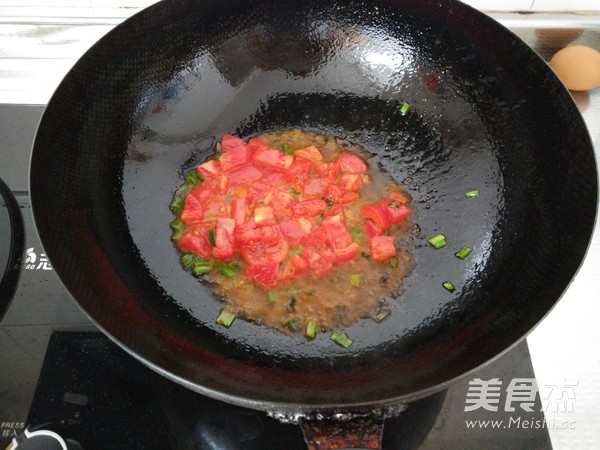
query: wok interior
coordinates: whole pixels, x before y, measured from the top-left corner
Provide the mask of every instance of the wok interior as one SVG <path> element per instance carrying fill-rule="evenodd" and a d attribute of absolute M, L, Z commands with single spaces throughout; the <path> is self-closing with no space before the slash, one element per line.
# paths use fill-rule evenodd
<path fill-rule="evenodd" d="M 419 397 L 490 359 L 523 337 L 557 301 L 582 261 L 593 226 L 596 204 L 596 169 L 589 137 L 571 98 L 541 60 L 506 30 L 472 9 L 454 2 L 299 2 L 282 5 L 259 0 L 240 2 L 161 2 L 124 23 L 95 45 L 66 77 L 47 108 L 36 138 L 31 167 L 31 196 L 39 234 L 56 271 L 79 304 L 118 343 L 162 373 L 195 390 L 237 403 L 260 408 L 277 403 L 329 406 L 376 405 L 390 399 Z M 218 138 L 228 132 L 248 137 L 265 130 L 299 127 L 328 133 L 364 146 L 373 155 L 368 164 L 387 170 L 413 197 L 415 233 L 410 244 L 416 266 L 403 291 L 389 301 L 395 312 L 381 325 L 367 318 L 345 330 L 356 342 L 348 351 L 335 346 L 324 332 L 311 342 L 239 320 L 228 330 L 213 323 L 222 303 L 179 266 L 178 255 L 169 240 L 169 202 L 184 173 L 210 155 Z M 426 238 L 441 232 L 448 237 L 448 248 L 438 251 L 427 246 Z M 452 256 L 464 244 L 475 249 L 465 262 Z M 451 295 L 440 286 L 449 279 L 459 288 Z M 464 193 L 475 188 L 482 190 L 479 198 L 466 199 Z M 412 104 L 408 115 L 399 113 L 403 101 Z"/>

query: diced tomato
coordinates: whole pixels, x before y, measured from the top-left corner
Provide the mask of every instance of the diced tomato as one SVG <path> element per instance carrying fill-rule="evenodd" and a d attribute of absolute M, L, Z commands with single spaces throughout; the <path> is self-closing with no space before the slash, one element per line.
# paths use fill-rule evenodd
<path fill-rule="evenodd" d="M 352 242 L 351 238 L 345 226 L 341 221 L 337 220 L 328 220 L 323 222 L 322 226 L 325 230 L 330 245 L 334 251 L 348 247 Z"/>
<path fill-rule="evenodd" d="M 371 219 L 380 229 L 385 230 L 390 226 L 387 211 L 379 204 L 369 204 L 365 205 L 361 208 L 361 215 L 366 218 Z"/>
<path fill-rule="evenodd" d="M 344 248 L 334 250 L 336 258 L 336 262 L 346 262 L 351 260 L 355 258 L 358 254 L 358 246 L 356 243 L 352 242 L 350 245 Z"/>
<path fill-rule="evenodd" d="M 255 182 L 251 187 L 248 192 L 247 197 L 247 203 L 250 208 L 255 207 L 262 200 L 264 204 L 264 199 L 271 190 L 271 186 L 260 182 Z"/>
<path fill-rule="evenodd" d="M 298 203 L 293 207 L 293 211 L 296 216 L 301 217 L 314 217 L 321 213 L 325 208 L 327 206 L 325 201 L 321 199 L 310 199 Z"/>
<path fill-rule="evenodd" d="M 294 152 L 294 156 L 304 158 L 313 161 L 322 161 L 323 157 L 320 151 L 314 146 L 311 146 L 299 149 Z"/>
<path fill-rule="evenodd" d="M 289 250 L 289 246 L 276 226 L 266 226 L 259 229 L 244 232 L 243 234 L 238 234 L 240 244 L 239 246 L 240 252 L 246 263 L 251 264 L 256 264 L 269 261 L 274 261 L 281 262 L 286 257 Z M 260 235 L 258 237 L 257 230 Z"/>
<path fill-rule="evenodd" d="M 289 194 L 289 193 L 278 190 L 273 195 L 271 202 L 276 217 L 280 220 L 286 218 L 291 218 L 293 215 L 293 207 L 296 201 L 293 195 Z"/>
<path fill-rule="evenodd" d="M 234 219 L 237 226 L 243 225 L 246 221 L 247 207 L 245 198 L 234 198 L 231 202 L 231 209 L 230 213 L 232 218 Z"/>
<path fill-rule="evenodd" d="M 286 169 L 290 167 L 294 160 L 293 156 L 284 153 L 271 147 L 265 142 L 257 138 L 251 138 L 248 144 L 250 148 L 254 151 L 253 160 L 258 165 L 274 169 Z"/>
<path fill-rule="evenodd" d="M 292 255 L 285 263 L 281 272 L 279 276 L 281 280 L 290 280 L 294 279 L 303 274 L 307 271 L 308 267 L 308 262 L 299 255 Z"/>
<path fill-rule="evenodd" d="M 184 252 L 191 252 L 204 258 L 210 258 L 212 255 L 212 246 L 210 245 L 208 233 L 208 227 L 200 225 L 196 227 L 192 227 L 190 231 L 181 237 L 177 242 L 178 247 Z"/>
<path fill-rule="evenodd" d="M 381 201 L 380 203 L 387 213 L 388 219 L 390 224 L 393 225 L 401 223 L 409 216 L 411 212 L 409 208 L 404 204 L 396 200 L 393 200 L 388 198 Z"/>
<path fill-rule="evenodd" d="M 290 246 L 295 246 L 301 243 L 303 239 L 307 234 L 300 225 L 296 222 L 292 220 L 283 220 L 279 225 L 280 230 L 285 237 Z"/>
<path fill-rule="evenodd" d="M 235 137 L 227 135 L 223 137 L 222 144 L 223 153 L 220 158 L 223 172 L 229 172 L 236 168 L 243 166 L 249 163 L 252 157 L 252 152 L 244 140 Z"/>
<path fill-rule="evenodd" d="M 333 268 L 332 262 L 329 261 L 316 251 L 309 249 L 305 249 L 303 254 L 307 261 L 310 269 L 315 276 L 319 278 L 326 276 Z"/>
<path fill-rule="evenodd" d="M 234 187 L 238 186 L 258 180 L 263 174 L 262 170 L 252 165 L 246 165 L 238 168 L 232 171 L 227 174 L 229 181 L 230 187 Z"/>
<path fill-rule="evenodd" d="M 227 176 L 228 175 L 222 174 L 219 177 L 219 190 L 222 195 L 225 195 L 229 190 L 229 180 Z"/>
<path fill-rule="evenodd" d="M 198 222 L 203 220 L 204 216 L 204 207 L 201 201 L 194 195 L 190 192 L 185 199 L 183 209 L 181 213 L 181 219 L 185 222 Z"/>
<path fill-rule="evenodd" d="M 238 228 L 237 226 L 236 233 L 236 240 L 239 245 L 247 244 L 261 241 L 262 238 L 260 229 L 256 228 L 256 226 L 253 228 L 249 228 L 243 229 L 247 224 L 254 223 L 253 221 L 250 221 Z"/>
<path fill-rule="evenodd" d="M 205 207 L 204 216 L 204 221 L 213 221 L 220 217 L 229 217 L 228 205 L 222 198 L 215 196 L 217 197 L 210 198 Z"/>
<path fill-rule="evenodd" d="M 379 236 L 383 234 L 383 230 L 376 225 L 372 220 L 368 219 L 366 221 L 366 226 L 365 226 L 367 238 L 369 241 L 375 236 Z"/>
<path fill-rule="evenodd" d="M 279 272 L 279 262 L 264 262 L 262 263 L 248 265 L 243 272 L 257 285 L 268 288 L 274 288 L 278 286 Z"/>
<path fill-rule="evenodd" d="M 235 220 L 230 218 L 218 218 L 217 221 L 215 231 L 215 245 L 212 254 L 215 259 L 228 259 L 233 257 L 236 254 L 234 233 L 235 229 Z"/>
<path fill-rule="evenodd" d="M 381 263 L 386 261 L 391 258 L 396 256 L 396 249 L 394 243 L 394 238 L 391 236 L 385 236 L 375 236 L 371 239 L 370 244 L 370 251 L 372 259 L 377 262 Z"/>
<path fill-rule="evenodd" d="M 359 199 L 360 195 L 356 192 L 355 192 L 348 190 L 343 190 L 338 200 L 339 204 L 348 204 L 353 202 Z"/>
<path fill-rule="evenodd" d="M 279 184 L 284 178 L 286 176 L 281 172 L 277 171 L 273 171 L 268 173 L 259 179 L 259 182 L 266 184 L 270 186 L 275 186 Z"/>
<path fill-rule="evenodd" d="M 360 175 L 356 174 L 348 174 L 350 173 L 342 175 L 339 179 L 338 184 L 342 189 L 352 191 L 357 191 L 362 185 L 362 181 Z"/>
<path fill-rule="evenodd" d="M 292 164 L 285 172 L 285 177 L 292 182 L 293 187 L 300 192 L 302 190 L 306 182 L 310 177 L 310 173 L 312 162 L 304 158 L 296 158 Z"/>
<path fill-rule="evenodd" d="M 317 253 L 326 260 L 330 262 L 335 262 L 336 258 L 332 249 L 329 242 L 327 233 L 324 227 L 321 226 L 314 229 L 311 232 L 304 240 L 305 250 L 313 251 Z"/>
<path fill-rule="evenodd" d="M 341 170 L 338 163 L 314 162 L 314 168 L 316 173 L 323 178 L 331 181 L 335 180 L 338 176 Z"/>
<path fill-rule="evenodd" d="M 352 174 L 361 174 L 367 172 L 367 167 L 365 163 L 362 159 L 357 156 L 353 155 L 349 153 L 343 153 L 337 161 L 342 171 Z"/>
<path fill-rule="evenodd" d="M 322 198 L 328 183 L 328 181 L 323 179 L 317 178 L 310 178 L 306 183 L 302 192 L 303 199 L 318 198 Z"/>
<path fill-rule="evenodd" d="M 261 206 L 263 207 L 258 207 L 254 209 L 254 220 L 258 227 L 269 225 L 274 225 L 276 222 L 273 211 L 273 208 L 270 206 Z"/>
<path fill-rule="evenodd" d="M 312 223 L 310 220 L 303 217 L 297 218 L 297 222 L 302 229 L 306 234 L 310 233 L 312 229 Z"/>
<path fill-rule="evenodd" d="M 206 177 L 221 173 L 221 165 L 219 161 L 215 160 L 209 160 L 197 166 L 197 172 Z"/>

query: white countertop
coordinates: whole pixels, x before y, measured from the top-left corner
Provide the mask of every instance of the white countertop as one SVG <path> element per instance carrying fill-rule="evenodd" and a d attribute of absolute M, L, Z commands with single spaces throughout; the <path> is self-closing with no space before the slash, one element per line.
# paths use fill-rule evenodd
<path fill-rule="evenodd" d="M 119 23 L 155 0 L 105 1 L 63 0 L 44 7 L 41 1 L 30 0 L 12 1 L 1 0 L 0 5 L 0 103 L 33 104 L 46 104 L 55 88 L 75 62 L 93 43 Z M 600 325 L 600 301 L 595 297 L 596 281 L 600 272 L 600 226 L 597 222 L 594 236 L 584 263 L 562 300 L 528 338 L 528 342 L 541 394 L 547 393 L 550 385 L 577 384 L 574 389 L 573 412 L 561 413 L 545 411 L 549 421 L 567 419 L 575 427 L 551 428 L 549 432 L 555 449 L 589 449 L 600 448 L 600 441 L 595 430 L 600 420 Z M 595 47 L 600 50 L 600 1 L 568 1 L 522 0 L 497 1 L 471 0 L 466 2 L 474 6 L 495 11 L 513 9 L 524 11 L 578 9 L 578 14 L 534 14 L 492 13 L 494 18 L 513 30 L 526 41 L 534 28 L 581 28 L 596 30 Z M 600 88 L 579 97 L 578 101 L 595 147 L 598 161 L 600 153 Z M 595 15 L 581 11 L 596 11 Z"/>

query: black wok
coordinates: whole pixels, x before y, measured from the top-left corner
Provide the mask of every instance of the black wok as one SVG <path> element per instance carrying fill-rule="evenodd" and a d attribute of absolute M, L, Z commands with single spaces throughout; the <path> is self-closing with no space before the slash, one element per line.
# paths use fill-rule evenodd
<path fill-rule="evenodd" d="M 571 97 L 542 60 L 510 32 L 482 14 L 458 2 L 425 0 L 331 1 L 309 0 L 282 2 L 262 0 L 172 1 L 158 3 L 118 26 L 89 50 L 64 79 L 49 103 L 38 130 L 31 163 L 31 199 L 39 235 L 52 264 L 72 296 L 99 327 L 127 351 L 167 377 L 207 396 L 258 409 L 298 412 L 369 410 L 430 395 L 507 350 L 525 336 L 555 304 L 582 263 L 594 224 L 597 199 L 597 174 L 590 138 Z M 347 350 L 334 345 L 324 332 L 311 342 L 240 320 L 228 330 L 214 323 L 221 305 L 208 288 L 180 268 L 177 251 L 170 242 L 170 199 L 186 171 L 207 158 L 224 132 L 247 137 L 266 130 L 294 127 L 321 131 L 363 145 L 373 156 L 368 162 L 387 171 L 413 195 L 415 233 L 409 245 L 416 264 L 401 293 L 388 301 L 395 311 L 381 325 L 367 318 L 345 330 L 356 343 Z M 427 245 L 427 238 L 437 233 L 446 234 L 449 246 L 437 252 Z M 465 262 L 453 255 L 464 244 L 475 249 Z M 440 285 L 450 279 L 458 288 L 451 294 Z M 478 198 L 465 198 L 465 191 L 480 189 Z M 399 112 L 404 101 L 411 105 L 407 116 Z"/>

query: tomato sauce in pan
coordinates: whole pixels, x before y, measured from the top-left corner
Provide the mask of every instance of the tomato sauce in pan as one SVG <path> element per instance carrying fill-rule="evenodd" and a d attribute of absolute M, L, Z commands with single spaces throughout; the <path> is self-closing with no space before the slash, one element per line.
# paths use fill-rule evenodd
<path fill-rule="evenodd" d="M 231 136 L 224 136 L 215 158 L 205 162 L 186 177 L 186 183 L 177 191 L 171 206 L 178 218 L 172 223 L 174 241 L 182 254 L 182 264 L 214 287 L 215 292 L 223 301 L 227 312 L 285 332 L 304 331 L 309 321 L 320 331 L 348 326 L 363 317 L 387 314 L 381 311 L 384 296 L 401 291 L 403 279 L 412 268 L 412 259 L 407 249 L 409 197 L 385 172 L 366 164 L 368 154 L 361 147 L 342 142 L 333 137 L 297 129 L 263 133 L 247 142 Z"/>

